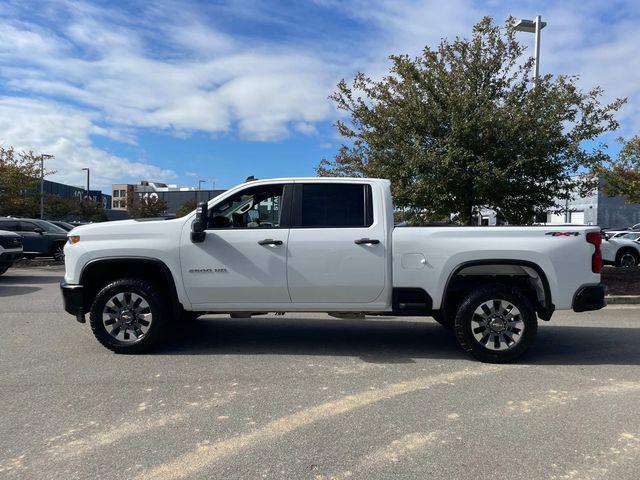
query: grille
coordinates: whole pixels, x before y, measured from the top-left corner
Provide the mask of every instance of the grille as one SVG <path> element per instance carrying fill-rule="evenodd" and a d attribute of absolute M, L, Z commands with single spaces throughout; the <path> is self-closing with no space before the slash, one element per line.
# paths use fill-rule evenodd
<path fill-rule="evenodd" d="M 18 237 L 1 237 L 0 235 L 0 244 L 3 248 L 8 249 L 18 248 L 22 247 L 22 238 Z"/>

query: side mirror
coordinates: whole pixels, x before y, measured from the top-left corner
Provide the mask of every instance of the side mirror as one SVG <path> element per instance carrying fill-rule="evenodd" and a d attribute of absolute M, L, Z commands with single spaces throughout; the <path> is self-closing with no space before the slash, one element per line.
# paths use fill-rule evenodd
<path fill-rule="evenodd" d="M 41 228 L 37 227 L 32 230 L 36 233 L 40 234 L 41 236 L 44 232 L 45 231 Z"/>
<path fill-rule="evenodd" d="M 206 234 L 205 230 L 206 230 L 208 219 L 208 202 L 199 202 L 196 211 L 196 218 L 192 225 L 191 238 L 192 243 L 200 243 L 204 241 Z"/>

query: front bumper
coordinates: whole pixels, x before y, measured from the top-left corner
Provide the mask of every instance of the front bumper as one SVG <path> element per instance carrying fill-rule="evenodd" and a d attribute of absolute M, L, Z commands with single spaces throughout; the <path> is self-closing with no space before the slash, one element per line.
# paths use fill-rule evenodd
<path fill-rule="evenodd" d="M 0 255 L 0 264 L 3 264 L 12 263 L 22 258 L 23 256 L 23 251 L 21 250 L 15 250 L 13 251 L 6 251 L 1 254 Z"/>
<path fill-rule="evenodd" d="M 573 311 L 580 312 L 598 310 L 606 306 L 605 295 L 605 287 L 602 283 L 598 285 L 586 286 L 581 287 L 574 296 L 573 303 Z"/>
<path fill-rule="evenodd" d="M 85 314 L 84 310 L 83 285 L 68 284 L 65 282 L 61 282 L 60 285 L 63 301 L 64 310 L 75 316 L 80 323 L 85 323 L 84 313 Z"/>

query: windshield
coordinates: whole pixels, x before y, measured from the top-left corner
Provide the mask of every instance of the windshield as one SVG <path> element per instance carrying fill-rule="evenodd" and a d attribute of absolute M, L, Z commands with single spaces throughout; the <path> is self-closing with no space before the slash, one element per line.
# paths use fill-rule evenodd
<path fill-rule="evenodd" d="M 61 233 L 66 234 L 67 232 L 63 229 L 49 222 L 41 220 L 30 220 L 34 223 L 39 227 L 43 229 L 45 232 L 54 233 Z"/>

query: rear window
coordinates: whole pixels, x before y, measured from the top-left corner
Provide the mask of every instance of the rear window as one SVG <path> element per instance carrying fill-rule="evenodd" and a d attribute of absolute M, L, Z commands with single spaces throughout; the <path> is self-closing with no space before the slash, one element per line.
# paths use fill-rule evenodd
<path fill-rule="evenodd" d="M 301 227 L 369 227 L 373 222 L 373 211 L 371 197 L 371 185 L 357 184 L 306 184 L 302 185 L 301 206 Z"/>
<path fill-rule="evenodd" d="M 18 230 L 18 223 L 17 221 L 9 220 L 0 220 L 0 230 L 10 231 L 14 232 Z"/>

